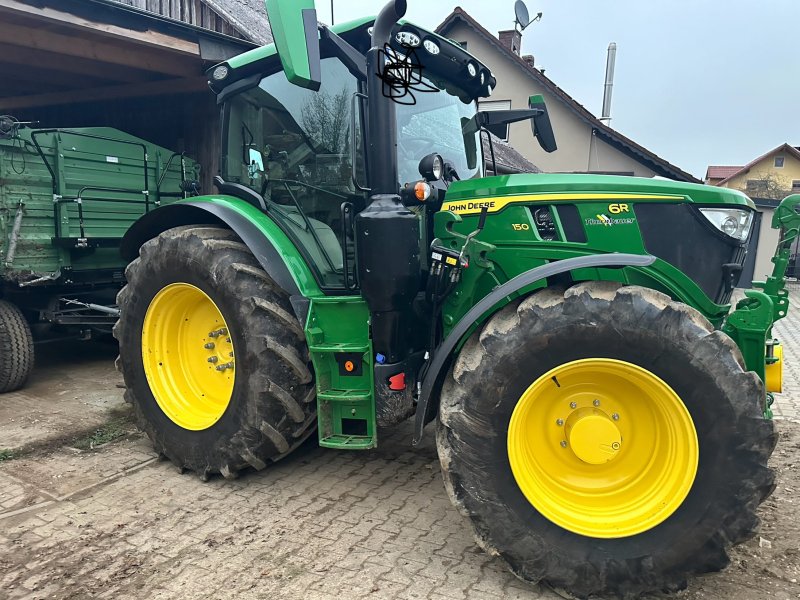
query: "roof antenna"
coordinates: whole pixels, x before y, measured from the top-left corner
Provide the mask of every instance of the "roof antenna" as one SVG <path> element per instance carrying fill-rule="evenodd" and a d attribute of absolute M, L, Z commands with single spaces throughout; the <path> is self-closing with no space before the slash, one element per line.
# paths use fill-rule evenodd
<path fill-rule="evenodd" d="M 615 62 L 617 46 L 615 42 L 611 42 L 608 47 L 607 61 L 602 110 L 600 121 L 604 122 L 607 126 L 611 124 L 611 105 L 613 86 Z"/>
<path fill-rule="evenodd" d="M 541 20 L 543 13 L 539 12 L 533 19 L 530 19 L 528 10 L 525 4 L 522 0 L 516 0 L 514 7 L 515 13 L 515 29 L 517 26 L 520 33 L 525 30 L 528 26 L 534 22 Z"/>

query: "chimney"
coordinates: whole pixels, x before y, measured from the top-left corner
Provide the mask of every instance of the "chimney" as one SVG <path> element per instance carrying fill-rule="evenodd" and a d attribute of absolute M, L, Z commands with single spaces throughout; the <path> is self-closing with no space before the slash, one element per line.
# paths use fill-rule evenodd
<path fill-rule="evenodd" d="M 521 40 L 522 34 L 516 29 L 501 31 L 498 34 L 500 44 L 515 54 L 519 56 L 521 49 Z"/>

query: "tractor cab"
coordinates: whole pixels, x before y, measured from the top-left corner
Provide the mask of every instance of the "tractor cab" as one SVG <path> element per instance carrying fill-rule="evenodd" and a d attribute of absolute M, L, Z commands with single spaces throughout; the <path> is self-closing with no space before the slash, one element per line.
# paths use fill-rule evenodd
<path fill-rule="evenodd" d="M 210 81 L 222 106 L 223 136 L 220 175 L 229 191 L 266 208 L 307 257 L 321 288 L 339 293 L 356 287 L 352 218 L 366 208 L 370 196 L 388 172 L 392 182 L 382 191 L 401 195 L 404 205 L 439 207 L 451 182 L 484 176 L 481 135 L 488 135 L 481 125 L 503 119 L 539 118 L 541 129 L 551 133 L 544 104 L 531 111 L 500 111 L 494 114 L 477 112 L 476 98 L 489 96 L 496 82 L 490 70 L 454 42 L 407 22 L 394 23 L 389 39 L 379 50 L 380 96 L 368 101 L 365 57 L 372 44 L 373 19 L 363 19 L 320 30 L 318 82 L 298 86 L 290 80 L 275 46 L 256 49 L 210 69 Z M 379 154 L 370 151 L 369 139 L 396 134 L 392 157 L 381 162 Z M 380 103 L 384 106 L 383 119 L 368 119 L 368 106 Z M 423 247 L 433 239 L 430 233 L 422 232 Z M 378 132 L 378 125 L 389 120 Z"/>

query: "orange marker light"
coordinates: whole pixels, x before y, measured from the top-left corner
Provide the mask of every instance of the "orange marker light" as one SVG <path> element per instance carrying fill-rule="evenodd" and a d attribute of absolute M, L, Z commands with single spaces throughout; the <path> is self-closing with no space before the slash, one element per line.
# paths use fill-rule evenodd
<path fill-rule="evenodd" d="M 347 372 L 351 372 L 354 370 L 355 366 L 353 362 L 349 360 L 344 363 L 344 367 Z"/>
<path fill-rule="evenodd" d="M 426 182 L 422 181 L 418 181 L 414 186 L 415 197 L 422 202 L 426 201 L 430 196 L 431 192 L 431 188 Z"/>

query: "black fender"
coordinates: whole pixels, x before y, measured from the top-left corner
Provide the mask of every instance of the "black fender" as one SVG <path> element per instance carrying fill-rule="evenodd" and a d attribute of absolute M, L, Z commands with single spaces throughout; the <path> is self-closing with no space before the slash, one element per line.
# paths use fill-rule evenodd
<path fill-rule="evenodd" d="M 269 276 L 285 291 L 293 298 L 303 297 L 283 259 L 268 238 L 264 236 L 252 222 L 234 210 L 223 205 L 204 202 L 182 202 L 157 208 L 146 214 L 133 224 L 124 235 L 120 245 L 120 251 L 124 259 L 129 262 L 137 258 L 142 244 L 169 229 L 183 225 L 200 224 L 224 224 L 236 233 L 252 252 Z"/>
<path fill-rule="evenodd" d="M 433 353 L 430 364 L 425 372 L 416 410 L 413 442 L 415 446 L 421 441 L 425 425 L 435 418 L 439 403 L 437 398 L 432 403 L 431 399 L 435 391 L 439 390 L 452 359 L 454 350 L 479 319 L 505 298 L 538 281 L 577 269 L 603 267 L 607 268 L 644 267 L 654 264 L 655 256 L 618 253 L 610 253 L 576 257 L 552 262 L 527 271 L 498 286 L 470 309 L 456 325 L 448 336 Z"/>

